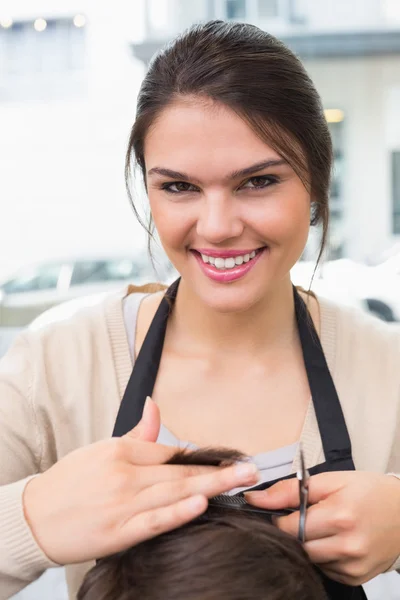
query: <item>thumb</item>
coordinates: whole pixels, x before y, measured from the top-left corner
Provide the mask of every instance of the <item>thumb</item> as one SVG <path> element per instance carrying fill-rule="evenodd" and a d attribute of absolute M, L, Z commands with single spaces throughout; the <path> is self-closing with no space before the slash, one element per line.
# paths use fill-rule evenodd
<path fill-rule="evenodd" d="M 300 502 L 299 483 L 296 478 L 279 481 L 267 490 L 250 492 L 245 493 L 245 498 L 248 503 L 261 508 L 272 509 L 294 508 L 298 507 Z M 350 472 L 331 472 L 329 473 L 323 473 L 310 477 L 309 482 L 309 490 L 308 503 L 315 504 L 325 499 L 329 496 L 342 489 L 349 479 Z"/>
<path fill-rule="evenodd" d="M 148 395 L 145 403 L 142 417 L 139 423 L 126 435 L 139 441 L 156 442 L 160 431 L 160 414 L 158 406 L 152 400 Z"/>

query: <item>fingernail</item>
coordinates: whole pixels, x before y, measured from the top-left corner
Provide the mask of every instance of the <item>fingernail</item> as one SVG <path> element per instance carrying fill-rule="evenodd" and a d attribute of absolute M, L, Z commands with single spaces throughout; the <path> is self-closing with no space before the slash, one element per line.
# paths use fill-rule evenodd
<path fill-rule="evenodd" d="M 149 396 L 147 396 L 145 401 L 144 408 L 144 412 L 147 409 L 150 404 L 151 400 L 151 397 Z"/>
<path fill-rule="evenodd" d="M 237 477 L 242 480 L 256 480 L 259 474 L 257 466 L 251 462 L 243 462 L 236 464 L 235 469 Z"/>

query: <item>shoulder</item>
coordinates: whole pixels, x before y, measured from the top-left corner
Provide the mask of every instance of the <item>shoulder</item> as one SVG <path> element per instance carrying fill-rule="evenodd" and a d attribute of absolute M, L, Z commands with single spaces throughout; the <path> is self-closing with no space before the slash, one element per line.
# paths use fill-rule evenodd
<path fill-rule="evenodd" d="M 320 307 L 321 329 L 321 336 L 327 345 L 334 345 L 337 353 L 347 354 L 352 357 L 353 363 L 359 357 L 369 356 L 378 358 L 381 353 L 388 354 L 397 351 L 397 358 L 400 359 L 400 324 L 387 323 L 361 309 L 339 304 L 325 298 L 317 297 Z"/>
<path fill-rule="evenodd" d="M 359 425 L 361 430 L 373 432 L 379 421 L 384 419 L 388 430 L 390 421 L 395 421 L 400 399 L 400 325 L 387 323 L 359 309 L 339 305 L 320 298 L 321 320 L 321 340 L 331 373 L 333 378 L 345 413 L 355 429 Z"/>
<path fill-rule="evenodd" d="M 388 458 L 391 454 L 393 445 L 398 438 L 398 427 L 400 396 L 400 325 L 386 323 L 360 309 L 339 305 L 319 297 L 321 316 L 321 340 L 332 376 L 340 401 L 352 443 L 353 457 L 357 469 L 384 472 L 388 469 Z M 398 463 L 392 470 L 398 471 Z"/>
<path fill-rule="evenodd" d="M 80 334 L 92 328 L 96 329 L 102 324 L 107 324 L 112 327 L 117 321 L 120 325 L 123 319 L 122 312 L 123 302 L 128 298 L 134 304 L 146 296 L 157 296 L 160 290 L 164 290 L 165 286 L 155 283 L 150 283 L 145 285 L 137 286 L 132 284 L 112 293 L 103 293 L 91 295 L 65 302 L 46 311 L 34 320 L 28 328 L 29 332 L 34 333 L 33 337 L 44 339 L 59 335 L 71 333 Z"/>
<path fill-rule="evenodd" d="M 72 300 L 47 311 L 32 323 L 25 335 L 31 346 L 34 359 L 47 363 L 68 366 L 77 369 L 90 361 L 93 366 L 101 361 L 104 369 L 109 365 L 114 365 L 117 372 L 123 372 L 121 385 L 125 384 L 125 378 L 132 368 L 124 317 L 124 305 L 129 300 L 129 308 L 135 312 L 135 319 L 143 298 L 147 301 L 143 305 L 149 306 L 149 318 L 151 322 L 154 300 L 158 303 L 165 287 L 158 284 L 148 284 L 140 286 L 130 285 L 110 294 L 100 294 Z"/>

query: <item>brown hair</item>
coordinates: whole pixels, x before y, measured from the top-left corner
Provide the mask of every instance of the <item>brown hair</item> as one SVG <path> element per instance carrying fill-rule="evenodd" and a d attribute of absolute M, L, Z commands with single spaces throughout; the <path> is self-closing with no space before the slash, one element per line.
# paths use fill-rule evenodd
<path fill-rule="evenodd" d="M 178 37 L 155 56 L 143 81 L 138 98 L 136 119 L 131 131 L 126 157 L 125 176 L 128 193 L 138 220 L 144 225 L 135 206 L 130 189 L 131 164 L 133 155 L 142 172 L 145 181 L 144 141 L 149 129 L 163 110 L 177 98 L 193 96 L 210 99 L 229 107 L 244 119 L 255 132 L 290 164 L 310 192 L 312 201 L 311 226 L 322 222 L 321 257 L 327 238 L 329 215 L 328 204 L 332 159 L 332 144 L 320 98 L 312 82 L 299 59 L 279 40 L 254 25 L 219 21 L 211 21 L 205 24 L 196 25 Z M 152 237 L 153 227 L 151 221 L 147 231 Z"/>
<path fill-rule="evenodd" d="M 327 600 L 319 577 L 299 542 L 260 517 L 241 513 L 234 509 L 218 509 L 210 505 L 204 516 L 180 528 L 142 543 L 126 551 L 102 560 L 87 574 L 76 600 L 216 600 L 267 600 Z M 242 455 L 238 452 L 221 449 L 208 449 L 192 452 L 178 452 L 170 462 L 176 464 L 190 464 L 225 465 L 241 459 Z"/>

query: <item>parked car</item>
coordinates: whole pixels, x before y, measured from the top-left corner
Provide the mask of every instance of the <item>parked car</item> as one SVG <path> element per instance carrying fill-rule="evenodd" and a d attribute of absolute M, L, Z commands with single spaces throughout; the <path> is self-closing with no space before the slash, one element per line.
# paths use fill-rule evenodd
<path fill-rule="evenodd" d="M 364 310 L 368 309 L 366 302 L 351 290 L 341 285 L 336 285 L 333 280 L 321 278 L 321 268 L 315 269 L 315 261 L 300 261 L 291 269 L 291 279 L 294 284 L 302 287 L 306 290 L 310 289 L 319 296 L 331 300 L 340 304 L 358 308 Z"/>
<path fill-rule="evenodd" d="M 400 321 L 400 256 L 396 255 L 377 265 L 371 266 L 348 259 L 333 260 L 322 264 L 316 273 L 313 284 L 313 289 L 318 292 L 318 286 L 325 286 L 330 291 L 329 295 L 346 298 L 347 297 L 359 302 L 370 312 L 383 320 L 390 322 Z M 304 262 L 295 267 L 300 273 L 303 280 L 311 275 L 316 264 L 310 262 Z"/>
<path fill-rule="evenodd" d="M 332 261 L 323 266 L 321 273 L 323 280 L 328 281 L 337 286 L 344 288 L 365 302 L 369 311 L 385 321 L 390 322 L 400 321 L 400 262 L 397 256 L 373 267 L 347 259 Z"/>
<path fill-rule="evenodd" d="M 24 327 L 39 315 L 50 308 L 61 303 L 75 298 L 88 296 L 97 293 L 111 291 L 120 287 L 130 281 L 141 284 L 154 278 L 148 265 L 142 260 L 128 256 L 112 256 L 43 262 L 23 268 L 7 279 L 0 283 L 0 327 Z"/>

